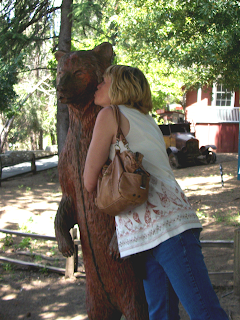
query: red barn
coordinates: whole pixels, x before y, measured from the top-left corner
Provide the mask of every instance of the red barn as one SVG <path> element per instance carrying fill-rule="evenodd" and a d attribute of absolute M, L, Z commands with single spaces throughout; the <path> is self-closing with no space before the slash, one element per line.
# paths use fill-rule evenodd
<path fill-rule="evenodd" d="M 200 147 L 204 145 L 212 144 L 216 145 L 218 153 L 238 153 L 239 123 L 239 91 L 235 92 L 231 92 L 221 84 L 218 84 L 211 87 L 206 86 L 197 90 L 188 91 L 186 95 L 186 120 L 191 123 L 191 131 L 195 132 L 196 139 L 199 139 L 199 145 Z"/>

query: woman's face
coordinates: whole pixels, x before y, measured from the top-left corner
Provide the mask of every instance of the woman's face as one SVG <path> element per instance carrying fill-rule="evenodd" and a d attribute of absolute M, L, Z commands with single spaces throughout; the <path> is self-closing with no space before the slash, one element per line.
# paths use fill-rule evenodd
<path fill-rule="evenodd" d="M 97 91 L 95 92 L 94 99 L 94 103 L 99 106 L 104 107 L 102 108 L 107 107 L 111 105 L 111 101 L 108 94 L 110 86 L 112 81 L 110 77 L 104 77 L 103 82 L 100 83 L 97 87 Z"/>
<path fill-rule="evenodd" d="M 111 101 L 109 97 L 109 90 L 111 83 L 111 78 L 109 77 L 104 77 L 104 81 L 97 86 L 97 91 L 95 92 L 94 99 L 94 103 L 102 107 L 106 107 L 111 105 Z"/>

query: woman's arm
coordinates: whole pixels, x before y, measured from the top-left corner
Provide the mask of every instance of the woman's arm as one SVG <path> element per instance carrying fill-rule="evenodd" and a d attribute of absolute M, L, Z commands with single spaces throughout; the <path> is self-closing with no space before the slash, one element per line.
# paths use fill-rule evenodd
<path fill-rule="evenodd" d="M 114 118 L 113 112 L 111 107 L 104 107 L 99 113 L 97 117 L 93 132 L 92 140 L 91 141 L 86 159 L 84 171 L 84 185 L 88 192 L 92 192 L 96 189 L 98 177 L 103 166 L 106 162 L 108 158 L 109 154 L 110 146 L 117 132 L 117 124 Z"/>

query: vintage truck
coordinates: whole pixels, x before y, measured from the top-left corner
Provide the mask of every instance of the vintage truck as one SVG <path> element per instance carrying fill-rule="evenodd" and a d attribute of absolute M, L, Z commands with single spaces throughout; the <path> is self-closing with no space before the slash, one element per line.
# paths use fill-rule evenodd
<path fill-rule="evenodd" d="M 208 145 L 199 147 L 199 141 L 190 130 L 190 123 L 186 122 L 174 124 L 159 125 L 164 137 L 167 152 L 169 159 L 170 164 L 172 168 L 176 168 L 185 167 L 191 165 L 196 165 L 204 162 L 208 164 L 216 162 L 216 154 L 213 150 L 217 149 L 215 145 Z"/>

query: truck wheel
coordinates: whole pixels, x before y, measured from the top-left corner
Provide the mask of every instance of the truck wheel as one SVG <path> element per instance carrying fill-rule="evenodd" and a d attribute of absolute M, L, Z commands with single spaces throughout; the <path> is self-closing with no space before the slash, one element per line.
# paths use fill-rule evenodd
<path fill-rule="evenodd" d="M 169 161 L 171 168 L 176 169 L 180 167 L 177 157 L 174 153 L 170 153 L 169 156 Z"/>
<path fill-rule="evenodd" d="M 206 158 L 207 164 L 213 163 L 212 164 L 216 162 L 216 153 L 215 152 L 211 152 L 207 154 Z"/>

